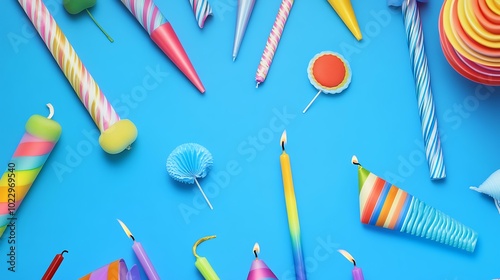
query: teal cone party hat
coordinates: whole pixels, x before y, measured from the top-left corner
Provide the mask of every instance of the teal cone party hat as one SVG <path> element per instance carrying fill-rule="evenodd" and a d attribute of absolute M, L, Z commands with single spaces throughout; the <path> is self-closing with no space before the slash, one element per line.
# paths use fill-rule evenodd
<path fill-rule="evenodd" d="M 471 229 L 438 210 L 426 204 L 407 192 L 393 185 L 362 167 L 354 155 L 351 163 L 358 165 L 360 216 L 362 223 L 373 225 L 393 230 L 407 233 L 435 241 L 470 252 L 474 251 L 477 240 L 477 233 Z"/>

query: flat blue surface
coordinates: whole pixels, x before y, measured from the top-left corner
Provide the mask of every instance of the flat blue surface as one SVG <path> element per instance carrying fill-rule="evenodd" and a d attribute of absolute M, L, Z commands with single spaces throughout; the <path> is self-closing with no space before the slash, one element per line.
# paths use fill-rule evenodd
<path fill-rule="evenodd" d="M 440 48 L 437 26 L 442 1 L 432 1 L 420 8 L 447 173 L 446 180 L 432 183 L 422 151 L 423 147 L 412 73 L 401 13 L 386 6 L 385 1 L 352 1 L 364 36 L 363 42 L 357 42 L 325 0 L 297 1 L 293 8 L 268 78 L 259 89 L 255 89 L 254 76 L 261 54 L 281 1 L 257 1 L 238 59 L 234 63 L 231 56 L 237 0 L 211 0 L 215 15 L 201 31 L 195 22 L 188 1 L 158 0 L 157 5 L 171 22 L 207 89 L 206 95 L 199 94 L 149 38 L 137 21 L 119 1 L 100 1 L 90 11 L 116 41 L 110 44 L 85 13 L 73 17 L 64 11 L 60 0 L 45 0 L 46 4 L 85 64 L 122 118 L 129 118 L 138 126 L 139 136 L 131 151 L 112 156 L 103 152 L 97 143 L 98 130 L 16 0 L 0 1 L 0 44 L 1 118 L 0 161 L 3 166 L 8 163 L 24 131 L 24 124 L 32 114 L 48 114 L 44 104 L 51 102 L 56 109 L 54 118 L 63 126 L 63 135 L 19 210 L 16 228 L 16 273 L 9 272 L 7 239 L 0 240 L 0 279 L 40 279 L 54 256 L 65 249 L 70 251 L 53 279 L 75 279 L 119 258 L 125 259 L 129 267 L 138 262 L 131 248 L 132 244 L 115 219 L 123 220 L 145 248 L 162 279 L 203 279 L 195 267 L 191 247 L 202 236 L 216 234 L 217 238 L 202 244 L 198 249 L 199 255 L 206 256 L 222 280 L 245 279 L 253 259 L 252 248 L 256 241 L 261 245 L 261 257 L 281 280 L 292 279 L 293 266 L 279 161 L 279 138 L 285 127 L 288 134 L 287 150 L 291 158 L 305 255 L 309 279 L 351 279 L 352 265 L 335 251 L 342 248 L 353 254 L 368 280 L 412 279 L 473 280 L 499 278 L 500 217 L 491 198 L 469 190 L 469 186 L 478 185 L 500 166 L 499 147 L 500 89 L 478 85 L 463 78 L 448 65 Z M 478 246 L 473 254 L 407 235 L 361 225 L 359 215 L 356 168 L 349 161 L 355 153 L 365 167 L 479 232 Z M 341 94 L 334 96 L 321 95 L 306 114 L 300 113 L 316 92 L 307 79 L 306 68 L 314 54 L 326 50 L 339 52 L 349 60 L 353 73 L 352 85 Z M 167 156 L 176 146 L 188 142 L 196 142 L 208 148 L 214 157 L 214 168 L 201 182 L 215 208 L 210 211 L 195 186 L 174 182 L 164 168 Z M 154 78 L 155 86 L 141 95 L 144 78 Z"/>

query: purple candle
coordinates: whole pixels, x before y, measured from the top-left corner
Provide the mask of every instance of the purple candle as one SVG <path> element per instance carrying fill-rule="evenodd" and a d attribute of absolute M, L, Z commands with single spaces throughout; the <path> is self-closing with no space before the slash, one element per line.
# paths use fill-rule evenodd
<path fill-rule="evenodd" d="M 352 271 L 353 279 L 354 280 L 364 280 L 364 278 L 362 270 L 357 265 L 356 267 L 356 262 L 352 255 L 346 251 L 341 249 L 339 249 L 338 252 L 342 254 L 342 255 L 352 263 L 353 263 L 354 267 Z"/>
<path fill-rule="evenodd" d="M 133 241 L 133 243 L 132 248 L 134 252 L 145 272 L 149 280 L 159 280 L 160 278 L 157 273 L 154 267 L 145 251 L 140 242 L 137 242 L 132 234 L 125 224 L 122 221 L 118 220 L 118 221 L 125 232 Z"/>

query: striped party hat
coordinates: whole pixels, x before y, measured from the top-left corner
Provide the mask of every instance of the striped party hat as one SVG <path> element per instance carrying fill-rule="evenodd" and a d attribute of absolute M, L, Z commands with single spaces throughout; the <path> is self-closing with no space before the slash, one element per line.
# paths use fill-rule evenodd
<path fill-rule="evenodd" d="M 119 259 L 96 270 L 78 279 L 81 280 L 95 280 L 93 279 L 100 280 L 140 280 L 140 274 L 138 266 L 134 264 L 130 270 L 127 269 L 127 265 L 123 259 Z"/>
<path fill-rule="evenodd" d="M 360 165 L 355 155 L 352 160 L 353 164 L 358 165 L 360 213 L 361 222 L 365 224 L 369 224 L 389 229 L 407 233 L 435 241 L 470 252 L 474 251 L 477 240 L 477 233 L 464 225 L 438 210 L 426 204 L 407 192 L 393 185 L 369 171 Z"/>

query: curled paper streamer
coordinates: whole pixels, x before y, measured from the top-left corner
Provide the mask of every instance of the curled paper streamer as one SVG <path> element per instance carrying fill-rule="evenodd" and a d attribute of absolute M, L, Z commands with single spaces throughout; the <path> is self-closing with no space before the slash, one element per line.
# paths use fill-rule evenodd
<path fill-rule="evenodd" d="M 494 199 L 495 203 L 495 204 L 500 214 L 500 169 L 493 173 L 478 187 L 471 186 L 470 189 L 484 194 L 488 195 Z"/>
<path fill-rule="evenodd" d="M 78 279 L 81 280 L 140 280 L 140 273 L 137 265 L 133 265 L 129 271 L 124 260 L 123 259 L 119 259 L 96 270 Z"/>

